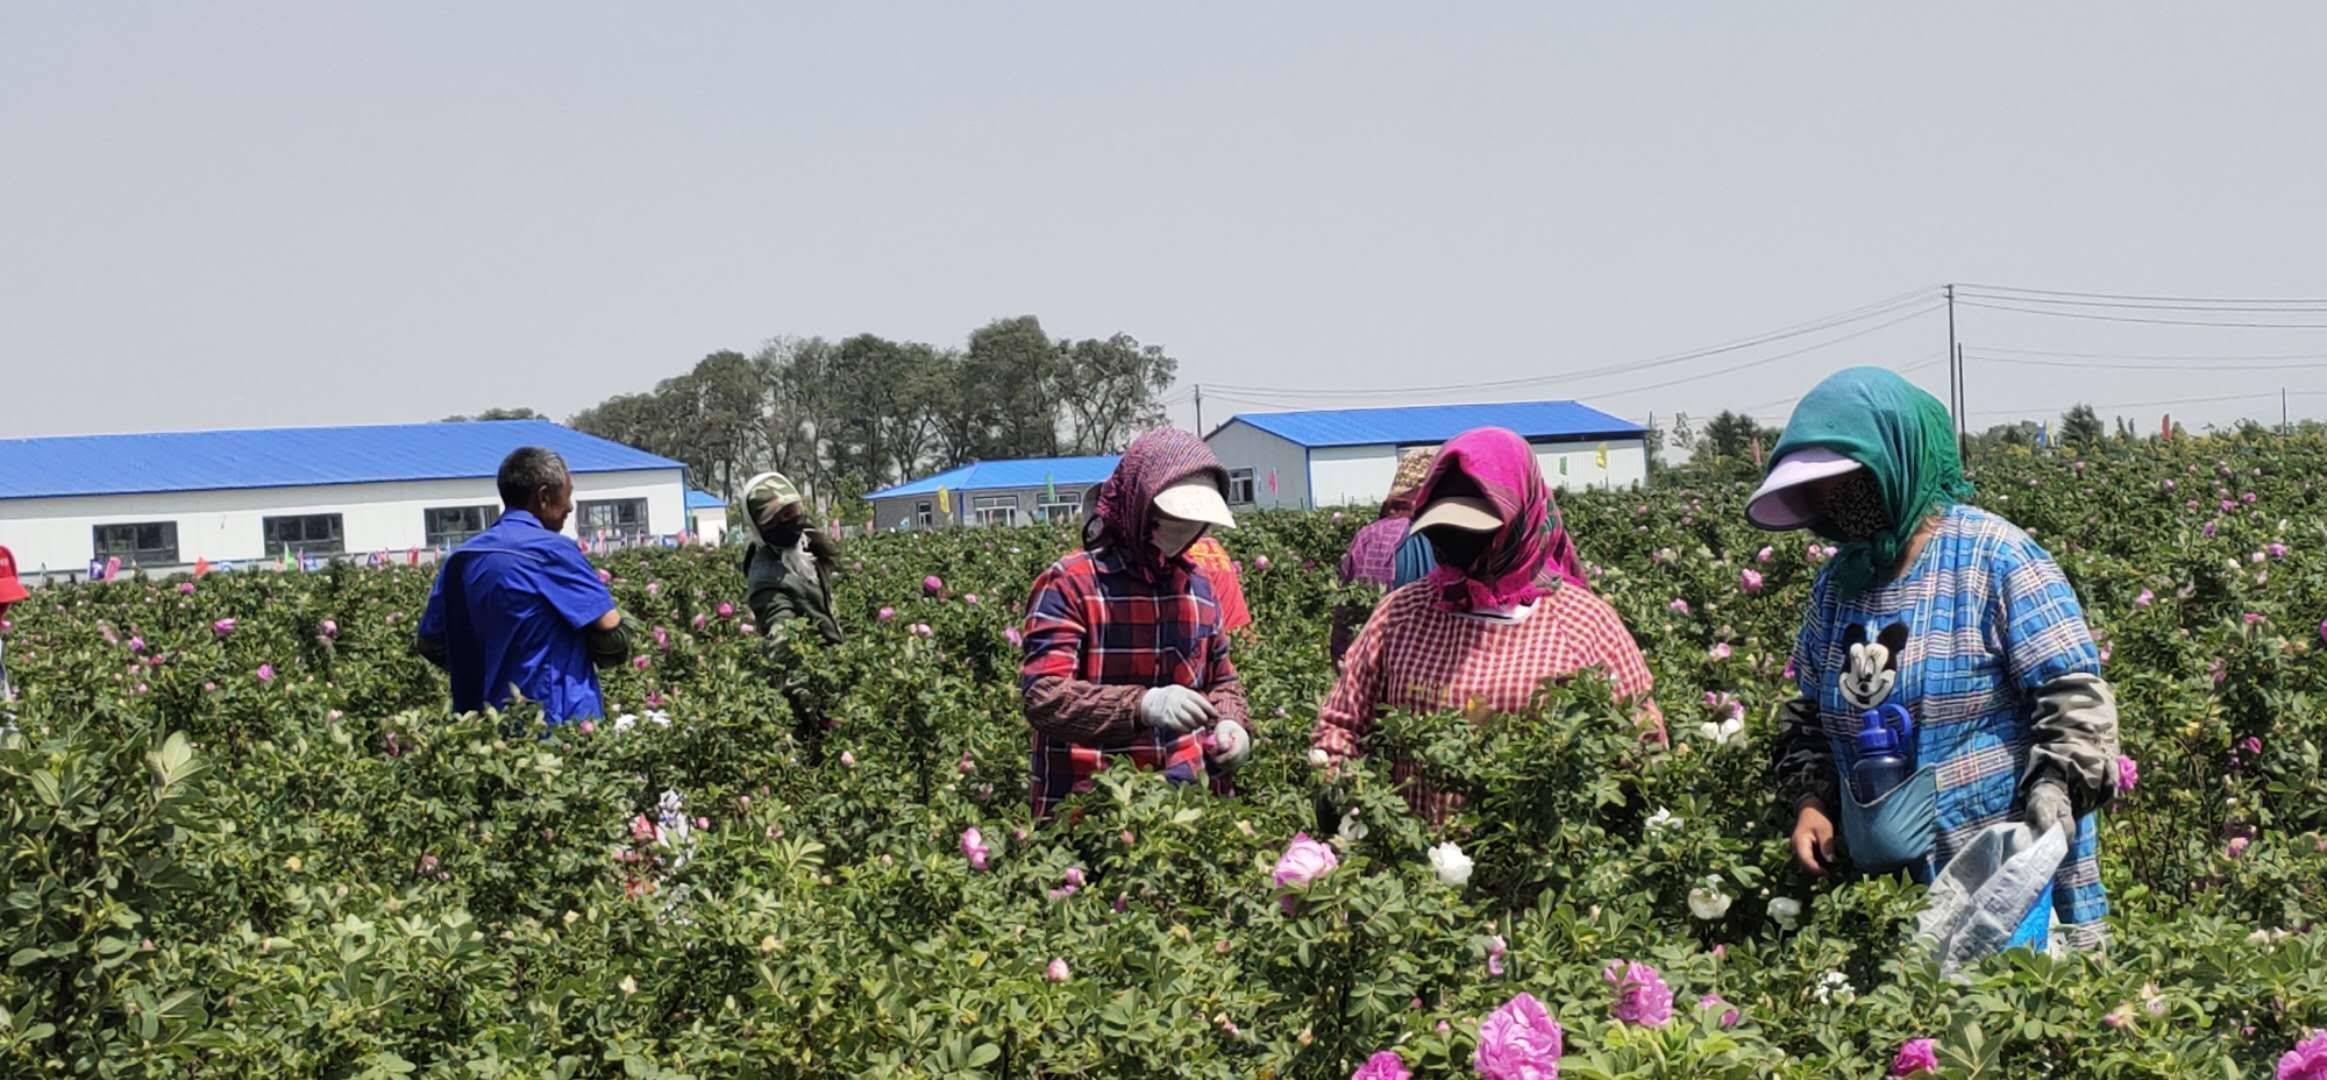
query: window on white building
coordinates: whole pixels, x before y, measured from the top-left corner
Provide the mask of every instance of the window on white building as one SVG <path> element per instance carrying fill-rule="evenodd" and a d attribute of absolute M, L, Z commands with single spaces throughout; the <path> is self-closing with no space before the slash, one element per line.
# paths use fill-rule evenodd
<path fill-rule="evenodd" d="M 917 529 L 929 529 L 934 527 L 935 521 L 932 502 L 924 500 L 917 502 L 913 526 Z"/>
<path fill-rule="evenodd" d="M 1062 492 L 1054 494 L 1046 493 L 1037 495 L 1035 512 L 1037 520 L 1045 522 L 1076 522 L 1082 517 L 1082 494 L 1078 492 Z"/>
<path fill-rule="evenodd" d="M 424 529 L 427 545 L 431 547 L 455 547 L 487 529 L 497 521 L 501 508 L 491 505 L 430 508 L 424 510 Z"/>
<path fill-rule="evenodd" d="M 640 540 L 650 535 L 647 500 L 643 498 L 583 501 L 576 506 L 576 535 L 586 539 L 607 539 Z"/>
<path fill-rule="evenodd" d="M 344 551 L 342 515 L 334 513 L 309 515 L 266 517 L 262 519 L 266 556 L 279 557 L 287 551 L 295 555 L 322 554 L 336 554 Z"/>
<path fill-rule="evenodd" d="M 1242 506 L 1254 505 L 1255 495 L 1254 470 L 1250 468 L 1229 469 L 1228 501 L 1231 505 Z"/>
<path fill-rule="evenodd" d="M 175 565 L 178 561 L 177 525 L 173 522 L 99 524 L 93 527 L 93 557 L 100 561 L 117 556 L 124 567 Z"/>
<path fill-rule="evenodd" d="M 980 495 L 974 497 L 972 509 L 975 521 L 982 526 L 998 525 L 1011 526 L 1016 524 L 1019 502 L 1016 495 Z"/>

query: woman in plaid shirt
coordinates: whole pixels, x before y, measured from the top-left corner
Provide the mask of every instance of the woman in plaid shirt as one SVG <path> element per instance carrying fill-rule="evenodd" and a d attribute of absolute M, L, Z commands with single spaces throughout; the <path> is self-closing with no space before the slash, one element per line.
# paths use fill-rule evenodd
<path fill-rule="evenodd" d="M 1334 763 L 1360 753 L 1375 716 L 1386 710 L 1462 710 L 1474 716 L 1521 711 L 1541 684 L 1594 668 L 1606 674 L 1619 696 L 1633 701 L 1651 734 L 1662 739 L 1662 719 L 1650 696 L 1653 680 L 1634 641 L 1614 611 L 1584 585 L 1580 561 L 1558 518 L 1547 486 L 1526 440 L 1506 429 L 1482 427 L 1447 442 L 1417 494 L 1414 525 L 1435 547 L 1438 565 L 1427 578 L 1395 591 L 1377 608 L 1343 659 L 1342 673 L 1321 710 L 1312 745 Z M 1393 765 L 1411 807 L 1438 826 L 1459 803 L 1456 795 L 1428 790 L 1408 762 Z"/>
<path fill-rule="evenodd" d="M 1033 732 L 1030 795 L 1037 818 L 1045 816 L 1065 797 L 1089 788 L 1092 776 L 1118 757 L 1163 772 L 1176 784 L 1205 779 L 1208 764 L 1224 773 L 1238 765 L 1251 748 L 1245 699 L 1229 656 L 1229 640 L 1211 584 L 1187 554 L 1212 526 L 1234 527 L 1224 499 L 1228 475 L 1211 451 L 1193 434 L 1167 427 L 1136 439 L 1099 492 L 1085 550 L 1067 555 L 1034 582 L 1025 628 L 1021 682 L 1025 712 Z"/>

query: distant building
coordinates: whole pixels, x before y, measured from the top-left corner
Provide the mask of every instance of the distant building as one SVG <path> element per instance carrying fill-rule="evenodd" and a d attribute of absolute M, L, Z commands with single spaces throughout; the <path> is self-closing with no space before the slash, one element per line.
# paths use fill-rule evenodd
<path fill-rule="evenodd" d="M 717 546 L 724 538 L 728 505 L 725 499 L 714 493 L 698 490 L 688 490 L 685 496 L 685 508 L 688 524 L 686 530 L 704 544 Z"/>
<path fill-rule="evenodd" d="M 1103 482 L 1119 462 L 1118 456 L 1089 456 L 978 462 L 866 495 L 873 508 L 875 530 L 942 528 L 951 525 L 1014 525 L 1048 521 L 1079 521 L 1089 509 L 1084 500 L 1087 490 Z"/>
<path fill-rule="evenodd" d="M 503 457 L 520 446 L 541 446 L 560 453 L 573 475 L 575 508 L 565 531 L 595 541 L 636 543 L 686 530 L 684 468 L 680 463 L 540 420 L 0 439 L 0 544 L 13 548 L 19 567 L 40 577 L 84 576 L 115 558 L 124 571 L 169 572 L 203 560 L 215 565 L 279 563 L 287 551 L 297 560 L 407 556 L 457 545 L 491 525 L 503 510 L 494 479 Z"/>
<path fill-rule="evenodd" d="M 1547 480 L 1556 488 L 1630 487 L 1643 483 L 1647 475 L 1645 427 L 1570 400 L 1492 404 L 1446 405 L 1237 414 L 1205 438 L 1230 473 L 1232 507 L 1315 508 L 1376 504 L 1385 497 L 1400 453 L 1409 448 L 1438 445 L 1461 432 L 1483 426 L 1507 427 L 1529 440 Z"/>

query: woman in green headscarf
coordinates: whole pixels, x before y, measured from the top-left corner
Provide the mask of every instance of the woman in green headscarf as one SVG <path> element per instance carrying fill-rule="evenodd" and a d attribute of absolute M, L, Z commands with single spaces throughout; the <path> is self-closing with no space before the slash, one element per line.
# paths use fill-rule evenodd
<path fill-rule="evenodd" d="M 1814 585 L 1793 658 L 1800 695 L 1782 715 L 1772 769 L 1780 795 L 1795 811 L 1792 848 L 1803 869 L 1821 875 L 1836 860 L 1836 816 L 1843 815 L 1852 861 L 1865 870 L 1907 869 L 1925 882 L 1991 823 L 2020 820 L 2041 838 L 2062 829 L 2067 852 L 2052 880 L 2053 912 L 2069 945 L 2087 948 L 2101 943 L 2107 902 L 2097 875 L 2094 812 L 2115 796 L 2118 740 L 2114 701 L 2077 597 L 2052 558 L 2026 534 L 1992 513 L 1962 503 L 1971 494 L 1947 412 L 1936 399 L 1887 369 L 1853 368 L 1832 375 L 1801 400 L 1746 511 L 1754 526 L 1773 531 L 1808 529 L 1835 547 Z M 1888 855 L 1873 855 L 1872 792 L 1849 789 L 1865 716 L 1894 706 L 1914 722 L 1904 744 L 1925 809 Z"/>

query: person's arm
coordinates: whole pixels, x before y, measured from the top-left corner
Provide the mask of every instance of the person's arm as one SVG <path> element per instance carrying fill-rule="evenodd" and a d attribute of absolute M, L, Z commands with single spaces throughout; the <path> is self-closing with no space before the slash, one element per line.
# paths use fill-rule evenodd
<path fill-rule="evenodd" d="M 446 616 L 443 592 L 444 575 L 449 572 L 449 568 L 440 568 L 421 617 L 416 626 L 413 647 L 413 652 L 441 670 L 448 670 L 449 655 L 446 643 Z"/>
<path fill-rule="evenodd" d="M 815 560 L 828 568 L 837 567 L 840 553 L 837 542 L 820 529 L 807 529 L 804 534 L 807 539 L 808 550 Z"/>
<path fill-rule="evenodd" d="M 614 667 L 628 661 L 631 651 L 624 621 L 606 584 L 600 581 L 595 570 L 575 548 L 557 544 L 556 553 L 539 562 L 533 582 L 543 600 L 572 629 L 583 634 L 593 666 L 601 668 Z"/>
<path fill-rule="evenodd" d="M 1607 675 L 1617 700 L 1632 703 L 1634 717 L 1642 729 L 1642 737 L 1661 745 L 1669 745 L 1669 738 L 1661 709 L 1653 698 L 1654 679 L 1636 642 L 1616 611 L 1599 597 L 1575 585 L 1562 585 L 1562 589 L 1575 589 L 1577 598 L 1586 603 L 1590 629 L 1588 639 L 1596 649 L 1595 665 Z"/>
<path fill-rule="evenodd" d="M 613 668 L 628 662 L 632 654 L 632 644 L 629 639 L 628 624 L 618 610 L 610 610 L 583 629 L 593 665 L 599 668 Z"/>
<path fill-rule="evenodd" d="M 1081 609 L 1082 590 L 1073 578 L 1056 565 L 1035 582 L 1024 630 L 1024 658 L 1021 670 L 1022 700 L 1028 722 L 1037 732 L 1072 742 L 1091 743 L 1114 741 L 1130 736 L 1139 723 L 1141 698 L 1147 687 L 1103 685 L 1080 679 L 1081 657 L 1087 632 Z"/>
<path fill-rule="evenodd" d="M 2023 540 L 2005 548 L 1995 567 L 1997 593 L 1991 611 L 2013 683 L 2029 703 L 2029 757 L 2021 783 L 2031 821 L 2041 828 L 2105 807 L 2116 794 L 2119 733 L 2113 690 L 2100 674 L 2100 659 L 2075 593 L 2051 558 L 2031 541 Z"/>
<path fill-rule="evenodd" d="M 1382 696 L 1386 618 L 1393 604 L 1386 602 L 1377 607 L 1344 657 L 1341 672 L 1322 706 L 1312 734 L 1312 746 L 1336 762 L 1358 755 L 1375 719 Z"/>
<path fill-rule="evenodd" d="M 1233 720 L 1251 731 L 1247 701 L 1231 657 L 1230 635 L 1224 632 L 1214 635 L 1209 651 L 1210 660 L 1203 692 L 1218 713 L 1216 722 Z"/>
<path fill-rule="evenodd" d="M 1394 576 L 1392 588 L 1396 589 L 1427 577 L 1436 568 L 1435 553 L 1426 536 L 1417 532 L 1409 532 L 1394 551 Z"/>
<path fill-rule="evenodd" d="M 1798 695 L 1781 709 L 1772 742 L 1770 775 L 1781 803 L 1798 812 L 1808 802 L 1829 817 L 1838 809 L 1840 788 L 1831 745 L 1825 734 L 1819 701 L 1826 676 L 1821 667 L 1825 653 L 1828 583 L 1823 574 L 1814 584 L 1797 636 L 1792 659 Z"/>

